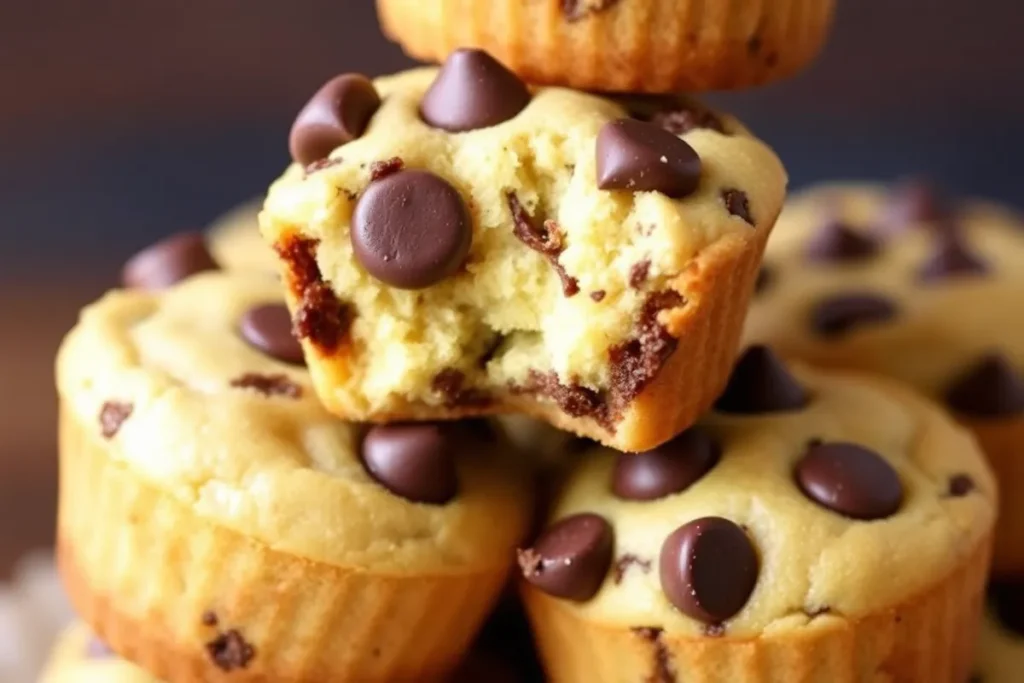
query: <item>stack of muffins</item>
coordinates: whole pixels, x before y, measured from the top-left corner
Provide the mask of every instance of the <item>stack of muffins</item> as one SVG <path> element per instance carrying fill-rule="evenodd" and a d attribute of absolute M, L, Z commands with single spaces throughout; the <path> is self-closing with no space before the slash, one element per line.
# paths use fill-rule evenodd
<path fill-rule="evenodd" d="M 535 1 L 379 0 L 385 29 L 415 55 L 444 64 L 378 79 L 347 73 L 326 83 L 299 113 L 289 138 L 293 164 L 270 189 L 257 221 L 244 209 L 210 234 L 175 235 L 128 261 L 122 288 L 87 308 L 57 358 L 61 419 L 60 569 L 82 621 L 58 646 L 45 680 L 278 683 L 535 680 L 532 640 L 545 678 L 556 683 L 964 683 L 971 675 L 993 545 L 1004 577 L 1024 569 L 1018 528 L 1005 513 L 996 532 L 996 483 L 967 424 L 977 432 L 1001 475 L 1012 481 L 1023 394 L 1024 345 L 1013 338 L 1012 295 L 1024 288 L 1011 268 L 1024 235 L 992 206 L 963 215 L 891 202 L 871 188 L 832 188 L 809 194 L 787 212 L 763 269 L 762 254 L 785 197 L 786 174 L 772 151 L 734 119 L 673 92 L 752 86 L 790 74 L 814 57 L 828 30 L 832 1 L 539 0 Z M 955 418 L 915 389 L 946 398 Z M 826 226 L 802 240 L 804 225 Z"/>

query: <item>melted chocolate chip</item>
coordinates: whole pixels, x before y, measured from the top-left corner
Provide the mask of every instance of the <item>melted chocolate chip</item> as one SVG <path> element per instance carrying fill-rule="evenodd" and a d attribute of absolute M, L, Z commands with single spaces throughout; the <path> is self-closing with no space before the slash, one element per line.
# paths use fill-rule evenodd
<path fill-rule="evenodd" d="M 643 559 L 633 554 L 629 553 L 617 558 L 613 566 L 613 580 L 616 585 L 620 584 L 631 567 L 635 567 L 643 573 L 648 573 L 651 568 L 651 561 Z"/>
<path fill-rule="evenodd" d="M 976 490 L 976 485 L 972 477 L 966 474 L 958 474 L 951 477 L 948 482 L 947 493 L 947 497 L 963 497 Z"/>
<path fill-rule="evenodd" d="M 823 224 L 809 241 L 805 253 L 808 260 L 818 263 L 844 263 L 861 261 L 873 258 L 879 251 L 877 242 L 869 236 L 861 233 L 835 220 L 830 220 Z"/>
<path fill-rule="evenodd" d="M 811 326 L 818 334 L 825 337 L 838 337 L 861 327 L 877 325 L 890 320 L 896 316 L 897 309 L 894 303 L 885 297 L 870 293 L 846 293 L 832 296 L 819 302 L 811 312 Z"/>
<path fill-rule="evenodd" d="M 698 481 L 714 467 L 720 456 L 720 448 L 710 434 L 698 427 L 691 427 L 670 441 L 655 448 L 641 453 L 621 453 L 617 458 L 612 477 L 612 492 L 621 499 L 635 501 L 649 501 L 684 491 Z"/>
<path fill-rule="evenodd" d="M 720 118 L 711 111 L 696 102 L 677 95 L 631 95 L 620 99 L 621 103 L 626 107 L 632 117 L 642 121 L 651 123 L 676 136 L 681 136 L 695 129 L 709 129 L 725 135 L 726 131 Z"/>
<path fill-rule="evenodd" d="M 806 391 L 789 372 L 780 359 L 768 347 L 756 345 L 747 349 L 736 364 L 725 390 L 716 403 L 716 409 L 721 412 L 737 414 L 753 414 L 794 411 L 804 408 L 810 400 Z"/>
<path fill-rule="evenodd" d="M 733 216 L 740 218 L 750 225 L 755 227 L 755 222 L 751 214 L 749 204 L 749 199 L 746 193 L 741 190 L 733 188 L 722 189 L 720 195 L 723 203 L 727 211 Z"/>
<path fill-rule="evenodd" d="M 466 378 L 464 373 L 458 370 L 449 368 L 441 371 L 433 379 L 431 385 L 432 390 L 444 397 L 446 406 L 450 407 L 465 406 L 478 406 L 490 403 L 490 398 L 486 392 L 466 386 Z"/>
<path fill-rule="evenodd" d="M 649 258 L 636 263 L 631 267 L 629 277 L 629 284 L 632 289 L 640 289 L 646 281 L 648 277 L 651 264 Z"/>
<path fill-rule="evenodd" d="M 529 214 L 522 205 L 514 192 L 508 192 L 505 197 L 513 220 L 513 234 L 529 248 L 545 256 L 551 264 L 561 280 L 564 296 L 571 297 L 579 292 L 578 281 L 567 273 L 558 258 L 565 248 L 565 236 L 559 225 L 553 220 L 539 221 Z"/>
<path fill-rule="evenodd" d="M 306 167 L 326 157 L 336 148 L 362 136 L 381 103 L 380 97 L 371 81 L 362 75 L 345 74 L 336 77 L 323 85 L 299 113 L 291 129 L 289 147 L 293 160 Z"/>
<path fill-rule="evenodd" d="M 689 144 L 655 125 L 631 119 L 622 119 L 606 124 L 597 135 L 596 147 L 598 187 L 603 190 L 655 191 L 677 199 L 691 195 L 698 187 L 701 175 L 701 159 Z"/>
<path fill-rule="evenodd" d="M 216 666 L 223 671 L 228 672 L 238 669 L 246 669 L 256 654 L 254 647 L 245 641 L 239 631 L 232 629 L 218 635 L 213 641 L 206 644 L 206 650 L 209 657 Z"/>
<path fill-rule="evenodd" d="M 99 416 L 102 436 L 107 439 L 113 438 L 118 432 L 122 425 L 131 415 L 133 411 L 133 403 L 114 401 L 106 401 L 102 407 Z"/>
<path fill-rule="evenodd" d="M 660 557 L 660 579 L 663 590 L 671 602 L 681 611 L 691 617 L 708 624 L 720 624 L 738 613 L 748 601 L 756 584 L 759 572 L 759 562 L 756 550 L 743 529 L 729 520 L 718 517 L 708 517 L 689 522 L 672 533 L 663 544 Z"/>
<path fill-rule="evenodd" d="M 513 73 L 484 51 L 476 49 L 458 49 L 450 55 L 422 100 L 420 108 L 421 118 L 431 126 L 451 132 L 462 132 L 494 126 L 513 118 L 529 104 L 531 96 L 525 84 Z"/>
<path fill-rule="evenodd" d="M 247 373 L 230 381 L 230 387 L 253 390 L 267 397 L 276 396 L 298 399 L 303 394 L 300 386 L 296 384 L 283 374 L 267 375 L 256 373 Z"/>
<path fill-rule="evenodd" d="M 400 171 L 404 168 L 404 161 L 398 157 L 393 157 L 383 161 L 375 161 L 370 166 L 370 178 L 371 182 L 375 182 Z"/>
<path fill-rule="evenodd" d="M 1024 411 L 1024 378 L 1014 368 L 1006 357 L 996 352 L 984 356 L 964 371 L 952 382 L 946 393 L 946 403 L 955 411 L 963 415 L 982 418 L 1004 418 L 1019 415 Z"/>
<path fill-rule="evenodd" d="M 355 257 L 371 276 L 391 286 L 404 289 L 422 289 L 438 283 L 455 273 L 465 262 L 472 242 L 472 220 L 459 192 L 444 179 L 426 171 L 410 170 L 395 173 L 370 184 L 356 205 L 352 219 L 350 235 Z"/>
<path fill-rule="evenodd" d="M 513 387 L 514 392 L 530 392 L 547 396 L 557 404 L 563 412 L 573 417 L 590 417 L 605 427 L 611 427 L 605 397 L 594 390 L 577 384 L 567 385 L 561 383 L 556 372 L 541 373 L 535 370 L 530 370 L 524 387 Z"/>
<path fill-rule="evenodd" d="M 280 259 L 287 265 L 293 291 L 300 297 L 307 287 L 322 283 L 322 276 L 316 258 L 319 241 L 311 239 L 302 238 L 292 235 L 287 237 L 274 247 Z"/>
<path fill-rule="evenodd" d="M 795 475 L 799 487 L 807 497 L 826 508 L 847 517 L 860 520 L 875 520 L 889 517 L 899 509 L 903 499 L 903 488 L 897 473 L 887 461 L 876 453 L 856 444 L 836 442 L 827 442 L 811 446 L 796 466 Z"/>
<path fill-rule="evenodd" d="M 678 342 L 658 321 L 660 311 L 681 307 L 686 303 L 683 297 L 675 291 L 668 290 L 650 294 L 642 307 L 637 325 L 637 337 L 610 348 L 609 359 L 611 364 L 612 408 L 619 411 L 643 391 L 676 349 Z"/>
<path fill-rule="evenodd" d="M 518 555 L 520 567 L 526 580 L 548 594 L 579 602 L 587 601 L 595 595 L 600 588 L 611 564 L 613 547 L 613 532 L 609 523 L 601 516 L 590 513 L 581 513 L 560 520 L 544 532 L 531 548 L 519 551 Z"/>
<path fill-rule="evenodd" d="M 606 295 L 605 290 L 597 290 L 590 293 L 590 297 L 594 302 L 599 303 L 605 299 Z"/>
<path fill-rule="evenodd" d="M 607 10 L 617 4 L 621 0 L 560 0 L 562 12 L 569 22 L 576 22 L 594 14 L 598 14 Z"/>
<path fill-rule="evenodd" d="M 305 362 L 301 345 L 293 333 L 291 316 L 284 304 L 266 304 L 253 307 L 243 315 L 240 325 L 241 336 L 251 345 L 269 356 L 283 362 L 295 365 L 304 365 Z"/>
<path fill-rule="evenodd" d="M 331 289 L 325 283 L 319 282 L 305 288 L 294 321 L 294 328 L 299 337 L 308 340 L 323 352 L 332 353 L 340 346 L 350 327 L 353 315 L 350 307 L 340 301 Z"/>
<path fill-rule="evenodd" d="M 461 432 L 453 426 L 431 423 L 375 425 L 367 434 L 362 445 L 362 459 L 369 474 L 379 483 L 393 493 L 413 502 L 444 505 L 456 496 L 458 486 L 458 478 L 454 459 L 460 446 L 457 438 Z"/>
<path fill-rule="evenodd" d="M 212 627 L 218 625 L 219 620 L 215 612 L 211 610 L 207 610 L 202 613 L 201 618 L 201 623 L 205 626 Z"/>
<path fill-rule="evenodd" d="M 676 674 L 671 661 L 671 655 L 663 639 L 663 629 L 655 627 L 633 627 L 632 632 L 651 644 L 653 648 L 653 658 L 652 669 L 645 679 L 645 683 L 676 683 Z"/>
<path fill-rule="evenodd" d="M 165 289 L 197 273 L 215 270 L 220 268 L 206 246 L 205 238 L 199 233 L 186 232 L 177 234 L 162 240 L 139 252 L 126 262 L 122 271 L 122 281 L 125 287 L 134 289 L 151 290 Z"/>
<path fill-rule="evenodd" d="M 978 276 L 986 274 L 989 270 L 987 263 L 978 256 L 971 252 L 959 234 L 955 232 L 942 232 L 935 235 L 933 251 L 917 272 L 919 279 L 927 283 L 932 283 L 954 278 L 968 276 Z"/>

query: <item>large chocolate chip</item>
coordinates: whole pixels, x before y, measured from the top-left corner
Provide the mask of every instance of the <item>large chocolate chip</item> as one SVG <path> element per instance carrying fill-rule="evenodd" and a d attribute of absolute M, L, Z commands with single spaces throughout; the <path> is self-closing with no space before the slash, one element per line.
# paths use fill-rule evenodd
<path fill-rule="evenodd" d="M 661 550 L 659 568 L 662 588 L 669 600 L 681 611 L 691 617 L 707 624 L 720 624 L 738 613 L 748 601 L 758 580 L 759 562 L 756 550 L 743 529 L 731 521 L 720 517 L 708 517 L 693 521 L 679 528 L 666 539 Z"/>
<path fill-rule="evenodd" d="M 955 379 L 946 392 L 946 402 L 952 409 L 961 414 L 975 417 L 995 418 L 1016 416 L 1024 412 L 1024 378 L 1014 368 L 1006 357 L 996 352 L 982 357 Z"/>
<path fill-rule="evenodd" d="M 413 502 L 443 504 L 451 500 L 457 493 L 458 481 L 455 458 L 459 445 L 457 438 L 459 431 L 446 425 L 431 423 L 401 423 L 375 426 L 366 434 L 362 447 L 362 459 L 367 470 L 372 477 L 391 492 Z"/>
<path fill-rule="evenodd" d="M 164 289 L 196 273 L 218 269 L 218 265 L 207 248 L 204 237 L 200 233 L 187 232 L 174 235 L 158 242 L 139 252 L 126 262 L 122 271 L 122 281 L 125 287 L 136 289 L 151 290 Z"/>
<path fill-rule="evenodd" d="M 325 158 L 336 148 L 362 136 L 370 120 L 381 104 L 381 100 L 372 82 L 362 75 L 346 74 L 334 78 L 323 85 L 299 113 L 291 129 L 289 147 L 293 160 L 304 166 Z"/>
<path fill-rule="evenodd" d="M 693 148 L 683 140 L 655 125 L 631 119 L 621 119 L 604 125 L 598 135 L 596 143 L 597 175 L 599 189 L 605 190 L 656 191 L 673 198 L 682 198 L 694 192 L 699 185 L 701 174 L 701 160 Z"/>
<path fill-rule="evenodd" d="M 698 427 L 692 427 L 665 444 L 641 453 L 621 453 L 618 457 L 613 471 L 612 490 L 617 497 L 625 500 L 644 501 L 653 500 L 685 490 L 705 475 L 717 462 L 720 456 L 720 448 L 711 435 Z"/>
<path fill-rule="evenodd" d="M 530 103 L 531 96 L 525 84 L 513 73 L 484 51 L 477 49 L 460 49 L 450 55 L 422 100 L 420 107 L 421 118 L 431 126 L 451 132 L 461 132 L 490 127 L 513 118 Z"/>
<path fill-rule="evenodd" d="M 812 309 L 811 322 L 813 328 L 819 335 L 827 337 L 836 337 L 847 333 L 856 328 L 882 323 L 894 317 L 897 312 L 896 306 L 887 298 L 869 293 L 846 293 L 832 296 L 821 301 Z"/>
<path fill-rule="evenodd" d="M 240 325 L 240 333 L 249 344 L 275 359 L 294 365 L 303 365 L 305 362 L 301 345 L 293 333 L 291 317 L 287 308 L 282 304 L 266 304 L 253 307 L 243 315 Z"/>
<path fill-rule="evenodd" d="M 830 220 L 823 224 L 808 242 L 805 253 L 807 258 L 812 262 L 825 263 L 855 262 L 869 259 L 878 253 L 878 246 L 874 239 L 851 228 L 838 221 Z"/>
<path fill-rule="evenodd" d="M 600 515 L 589 513 L 581 513 L 562 519 L 545 531 L 530 549 L 519 551 L 518 556 L 520 566 L 525 579 L 548 594 L 579 602 L 587 601 L 597 593 L 610 568 L 613 550 L 613 532 L 609 523 Z"/>
<path fill-rule="evenodd" d="M 972 253 L 955 229 L 935 233 L 934 245 L 932 253 L 918 271 L 919 278 L 925 282 L 934 282 L 962 276 L 982 275 L 988 272 L 988 264 L 978 256 Z"/>
<path fill-rule="evenodd" d="M 1004 627 L 1024 637 L 1024 582 L 1020 578 L 999 580 L 990 582 L 987 590 L 988 600 L 993 609 L 998 620 Z"/>
<path fill-rule="evenodd" d="M 426 171 L 410 170 L 396 173 L 370 184 L 355 207 L 350 234 L 355 256 L 360 263 L 372 276 L 389 285 L 404 289 L 420 289 L 436 284 L 460 268 L 468 255 L 472 238 L 472 222 L 466 207 L 458 191 L 444 179 Z"/>
<path fill-rule="evenodd" d="M 896 232 L 917 224 L 944 222 L 949 218 L 950 210 L 945 201 L 932 184 L 922 178 L 911 178 L 901 182 L 891 191 L 883 209 L 879 227 L 888 232 Z"/>
<path fill-rule="evenodd" d="M 821 505 L 844 516 L 860 520 L 874 520 L 889 517 L 899 509 L 903 498 L 903 489 L 897 472 L 887 461 L 876 453 L 857 444 L 838 442 L 813 442 L 796 466 L 795 475 L 797 483 L 806 496 Z"/>
<path fill-rule="evenodd" d="M 721 412 L 739 414 L 755 414 L 801 410 L 809 401 L 808 394 L 791 374 L 775 353 L 765 346 L 756 345 L 748 348 L 736 364 L 725 390 L 716 403 L 716 409 Z"/>

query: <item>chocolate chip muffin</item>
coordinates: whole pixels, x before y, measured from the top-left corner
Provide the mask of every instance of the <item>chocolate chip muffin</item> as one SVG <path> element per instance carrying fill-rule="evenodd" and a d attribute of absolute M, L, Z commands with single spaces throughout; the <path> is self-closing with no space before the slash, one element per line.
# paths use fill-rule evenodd
<path fill-rule="evenodd" d="M 983 597 L 996 504 L 995 483 L 973 439 L 935 406 L 890 380 L 786 366 L 765 346 L 746 350 L 715 410 L 690 429 L 657 449 L 631 455 L 600 448 L 580 460 L 539 539 L 519 553 L 524 598 L 550 680 L 556 683 L 575 681 L 690 680 L 708 683 L 834 683 L 844 682 L 963 683 L 970 672 Z"/>
<path fill-rule="evenodd" d="M 1024 482 L 1024 327 L 1016 316 L 1024 290 L 1024 221 L 1007 209 L 979 200 L 952 202 L 927 184 L 915 179 L 890 188 L 874 185 L 831 185 L 810 189 L 794 199 L 783 214 L 769 247 L 746 329 L 748 340 L 771 343 L 778 351 L 824 366 L 857 368 L 898 378 L 947 406 L 978 437 L 1004 489 L 995 545 L 995 571 L 1000 574 L 1024 573 L 1024 511 L 1013 494 Z"/>
<path fill-rule="evenodd" d="M 818 54 L 830 29 L 834 0 L 713 0 L 530 0 L 378 0 L 378 8 L 384 31 L 415 58 L 440 62 L 456 48 L 471 46 L 486 49 L 528 81 L 602 91 L 672 92 L 712 90 L 747 87 L 775 81 L 797 72 Z"/>
<path fill-rule="evenodd" d="M 241 204 L 219 217 L 207 228 L 207 239 L 210 250 L 221 267 L 230 270 L 248 270 L 273 273 L 278 273 L 277 261 L 273 252 L 260 237 L 258 226 L 258 215 L 264 199 L 258 198 Z"/>
<path fill-rule="evenodd" d="M 61 348 L 57 362 L 61 458 L 58 545 L 61 572 L 78 612 L 112 648 L 166 680 L 290 681 L 294 682 L 442 680 L 455 668 L 504 585 L 515 549 L 527 529 L 533 502 L 501 434 L 484 422 L 394 424 L 366 428 L 334 418 L 315 398 L 277 281 L 261 273 L 207 272 L 160 290 L 113 291 L 86 309 Z"/>
<path fill-rule="evenodd" d="M 614 101 L 564 89 L 530 89 L 482 51 L 455 52 L 442 69 L 417 70 L 372 82 L 355 75 L 340 76 L 323 87 L 298 116 L 290 140 L 295 162 L 271 189 L 260 219 L 262 234 L 280 255 L 295 326 L 303 341 L 317 391 L 329 410 L 347 419 L 378 422 L 409 419 L 443 419 L 510 412 L 525 413 L 627 451 L 652 447 L 683 430 L 714 400 L 728 376 L 763 246 L 783 199 L 786 176 L 774 153 L 733 120 L 681 99 Z"/>

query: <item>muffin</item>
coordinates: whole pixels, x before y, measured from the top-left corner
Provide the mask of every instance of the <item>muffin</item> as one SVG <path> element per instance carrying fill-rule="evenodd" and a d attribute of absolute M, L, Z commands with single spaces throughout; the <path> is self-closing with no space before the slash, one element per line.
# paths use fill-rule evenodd
<path fill-rule="evenodd" d="M 216 219 L 206 230 L 210 251 L 222 268 L 230 270 L 248 270 L 278 274 L 277 261 L 272 251 L 261 238 L 258 227 L 258 215 L 264 199 L 258 198 L 239 205 Z"/>
<path fill-rule="evenodd" d="M 501 0 L 377 0 L 379 14 L 385 33 L 417 59 L 439 62 L 458 47 L 483 47 L 527 81 L 602 91 L 682 92 L 742 88 L 773 82 L 795 73 L 815 59 L 828 34 L 834 9 L 834 0 L 716 0 L 711 3 L 695 0 Z"/>
<path fill-rule="evenodd" d="M 362 681 L 442 680 L 454 669 L 504 586 L 514 549 L 528 527 L 533 502 L 502 434 L 483 422 L 397 424 L 365 428 L 330 416 L 316 399 L 276 281 L 262 273 L 207 272 L 160 290 L 114 291 L 87 308 L 62 345 L 57 362 L 60 415 L 59 565 L 76 611 L 112 649 L 164 680 L 291 681 L 357 680 Z"/>
<path fill-rule="evenodd" d="M 378 422 L 520 412 L 624 450 L 640 450 L 664 442 L 693 422 L 721 391 L 734 357 L 761 253 L 784 196 L 785 173 L 772 151 L 733 120 L 681 99 L 614 101 L 570 90 L 529 88 L 483 52 L 467 50 L 454 54 L 442 69 L 421 69 L 372 82 L 355 75 L 342 75 L 325 85 L 298 116 L 290 136 L 294 163 L 272 187 L 260 218 L 261 232 L 280 257 L 288 298 L 318 394 L 328 409 L 344 419 Z"/>
<path fill-rule="evenodd" d="M 671 442 L 650 451 L 631 455 L 600 448 L 584 457 L 563 488 L 544 533 L 519 555 L 523 595 L 550 682 L 691 681 L 702 683 L 964 683 L 970 672 L 981 611 L 996 507 L 995 483 L 972 437 L 937 408 L 896 382 L 857 375 L 816 371 L 802 365 L 785 366 L 767 347 L 753 346 L 740 358 L 730 383 L 713 412 Z"/>
<path fill-rule="evenodd" d="M 759 289 L 750 311 L 746 332 L 749 341 L 769 343 L 780 352 L 823 366 L 853 368 L 895 377 L 940 402 L 976 434 L 1004 490 L 994 549 L 995 572 L 1006 576 L 1024 572 L 1024 509 L 1014 505 L 1013 492 L 1024 485 L 1024 326 L 1016 315 L 1024 289 L 1024 221 L 1005 208 L 978 200 L 951 202 L 922 181 L 907 181 L 890 188 L 876 185 L 838 184 L 809 189 L 793 200 L 785 211 L 767 251 Z"/>

